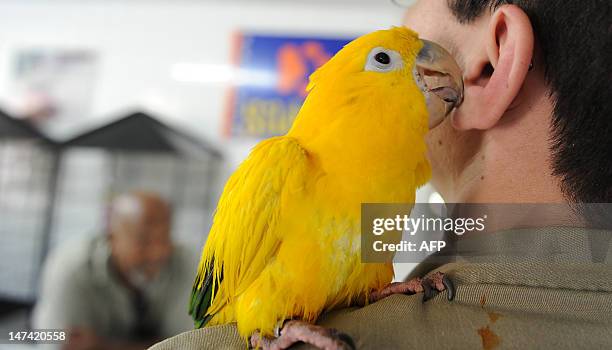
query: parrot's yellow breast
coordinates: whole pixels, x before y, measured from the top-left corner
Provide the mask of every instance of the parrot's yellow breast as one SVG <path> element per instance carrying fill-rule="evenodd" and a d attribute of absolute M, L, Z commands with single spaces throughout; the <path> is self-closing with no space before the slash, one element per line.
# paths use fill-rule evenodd
<path fill-rule="evenodd" d="M 392 264 L 361 264 L 360 242 L 360 201 L 349 192 L 344 192 L 335 178 L 325 174 L 314 159 L 305 159 L 308 165 L 305 169 L 304 181 L 288 192 L 285 200 L 281 199 L 280 215 L 273 234 L 279 237 L 280 243 L 262 271 L 253 281 L 244 281 L 248 286 L 238 284 L 232 298 L 226 303 L 217 298 L 219 311 L 208 325 L 237 322 L 240 334 L 247 337 L 257 330 L 270 336 L 279 319 L 300 318 L 314 322 L 322 311 L 339 306 L 347 306 L 366 299 L 369 293 L 390 283 L 393 277 Z M 281 142 L 298 143 L 290 138 L 284 138 Z M 274 165 L 291 167 L 297 165 L 281 163 Z M 213 301 L 212 311 L 218 309 Z"/>

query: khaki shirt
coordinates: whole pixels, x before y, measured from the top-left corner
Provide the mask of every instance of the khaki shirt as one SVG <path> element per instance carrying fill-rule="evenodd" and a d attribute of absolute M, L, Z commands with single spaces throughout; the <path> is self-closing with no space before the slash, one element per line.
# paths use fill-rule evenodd
<path fill-rule="evenodd" d="M 66 329 L 74 327 L 81 327 L 93 330 L 99 335 L 115 339 L 131 340 L 138 319 L 130 291 L 119 281 L 114 271 L 109 265 L 110 249 L 105 236 L 96 236 L 88 239 L 71 242 L 56 249 L 49 257 L 44 267 L 40 294 L 33 316 L 33 327 L 43 329 Z M 181 247 L 175 247 L 172 256 L 154 281 L 142 291 L 148 303 L 148 311 L 144 318 L 154 325 L 161 337 L 169 337 L 193 328 L 193 323 L 187 313 L 188 301 L 197 263 L 197 255 Z"/>
<path fill-rule="evenodd" d="M 610 239 L 612 232 L 594 232 L 582 229 L 553 227 L 544 229 L 507 231 L 488 235 L 482 245 L 485 252 L 491 253 L 488 258 L 454 257 L 455 262 L 444 264 L 430 271 L 443 271 L 453 280 L 458 290 L 453 302 L 447 301 L 445 291 L 423 304 L 421 295 L 395 295 L 364 307 L 339 310 L 323 315 L 317 323 L 338 329 L 352 336 L 358 349 L 538 349 L 612 349 L 612 272 Z M 246 342 L 239 338 L 234 324 L 192 330 L 151 347 L 155 350 L 176 349 L 246 349 Z M 422 272 L 434 265 L 423 263 L 416 269 Z M 311 348 L 306 345 L 300 345 L 295 348 Z M 523 256 L 515 253 L 529 251 Z M 604 238 L 597 241 L 593 237 Z"/>

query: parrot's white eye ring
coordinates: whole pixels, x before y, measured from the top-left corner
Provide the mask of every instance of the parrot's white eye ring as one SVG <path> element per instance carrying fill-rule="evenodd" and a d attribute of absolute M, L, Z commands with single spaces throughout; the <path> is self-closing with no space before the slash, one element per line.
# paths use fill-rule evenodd
<path fill-rule="evenodd" d="M 381 47 L 376 47 L 369 52 L 365 67 L 364 66 L 364 71 L 386 72 L 392 71 L 400 69 L 403 65 L 403 61 L 400 54 L 396 51 L 388 49 Z"/>

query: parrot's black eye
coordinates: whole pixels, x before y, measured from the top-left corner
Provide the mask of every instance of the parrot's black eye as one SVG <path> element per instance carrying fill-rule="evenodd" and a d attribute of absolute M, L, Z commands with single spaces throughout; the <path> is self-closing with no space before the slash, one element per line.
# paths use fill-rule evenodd
<path fill-rule="evenodd" d="M 380 63 L 386 65 L 390 63 L 391 62 L 391 58 L 390 57 L 387 53 L 383 52 L 380 52 L 375 55 L 375 60 Z"/>
<path fill-rule="evenodd" d="M 403 61 L 401 55 L 396 51 L 382 47 L 376 47 L 371 49 L 367 57 L 366 63 L 364 69 L 365 71 L 384 72 L 389 72 L 394 71 L 400 69 L 403 65 Z"/>

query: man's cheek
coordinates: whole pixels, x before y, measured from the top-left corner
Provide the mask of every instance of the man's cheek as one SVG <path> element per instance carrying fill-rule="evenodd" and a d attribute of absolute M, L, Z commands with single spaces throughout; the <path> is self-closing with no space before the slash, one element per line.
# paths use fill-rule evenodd
<path fill-rule="evenodd" d="M 417 32 L 421 38 L 426 38 L 430 40 L 438 41 L 441 30 L 440 23 L 445 23 L 445 16 L 448 16 L 448 7 L 445 0 L 418 0 L 405 11 L 403 20 L 403 24 Z"/>
<path fill-rule="evenodd" d="M 426 141 L 428 152 L 428 157 L 433 167 L 437 167 L 447 158 L 449 138 L 448 121 L 443 121 L 440 125 L 433 129 L 428 133 L 426 137 Z"/>

